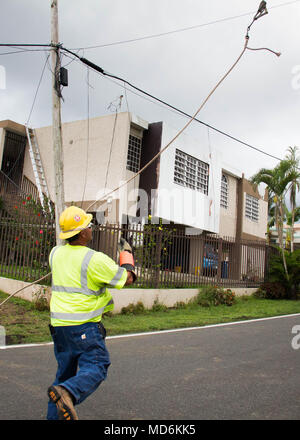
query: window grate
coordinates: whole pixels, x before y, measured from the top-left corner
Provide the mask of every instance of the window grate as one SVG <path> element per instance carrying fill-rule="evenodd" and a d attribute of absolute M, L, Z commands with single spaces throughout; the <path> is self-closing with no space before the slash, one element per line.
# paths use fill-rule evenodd
<path fill-rule="evenodd" d="M 207 163 L 201 161 L 177 149 L 175 155 L 174 178 L 174 183 L 181 185 L 188 188 L 202 192 L 205 194 L 208 194 L 209 167 Z"/>
<path fill-rule="evenodd" d="M 248 194 L 246 194 L 245 207 L 245 216 L 251 220 L 257 222 L 258 222 L 259 218 L 259 200 L 256 198 Z"/>
<path fill-rule="evenodd" d="M 226 209 L 228 208 L 228 180 L 225 174 L 222 175 L 221 186 L 221 191 L 220 206 Z"/>
<path fill-rule="evenodd" d="M 139 138 L 132 135 L 129 135 L 128 151 L 127 158 L 127 163 L 126 168 L 131 171 L 135 173 L 139 171 L 140 167 L 141 154 L 141 150 L 142 140 Z"/>

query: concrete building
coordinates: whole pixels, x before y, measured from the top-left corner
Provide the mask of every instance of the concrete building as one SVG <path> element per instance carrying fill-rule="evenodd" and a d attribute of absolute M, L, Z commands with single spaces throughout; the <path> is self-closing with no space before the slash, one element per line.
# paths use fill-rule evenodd
<path fill-rule="evenodd" d="M 150 166 L 127 185 L 119 186 L 131 178 L 173 139 L 177 132 L 162 122 L 148 123 L 130 113 L 125 112 L 91 119 L 66 123 L 62 125 L 64 161 L 65 200 L 67 205 L 75 204 L 94 213 L 99 221 L 126 223 L 132 221 L 147 221 L 149 213 L 154 218 L 162 218 L 164 223 L 172 223 L 186 227 L 188 233 L 206 232 L 236 238 L 259 240 L 265 240 L 267 225 L 267 196 L 262 197 L 244 177 L 242 172 L 223 162 L 222 156 L 206 142 L 192 138 L 184 133 L 173 142 Z M 29 184 L 36 184 L 36 178 L 25 127 L 12 121 L 0 121 L 0 149 L 1 177 L 5 174 L 17 185 L 28 191 Z M 50 197 L 54 202 L 54 179 L 52 137 L 52 126 L 34 129 L 34 136 L 40 155 L 44 175 Z"/>

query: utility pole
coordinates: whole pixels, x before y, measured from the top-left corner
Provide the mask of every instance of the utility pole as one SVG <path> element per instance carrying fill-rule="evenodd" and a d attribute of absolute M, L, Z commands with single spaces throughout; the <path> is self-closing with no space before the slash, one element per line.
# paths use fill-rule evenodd
<path fill-rule="evenodd" d="M 51 0 L 51 43 L 53 46 L 52 51 L 52 70 L 53 74 L 52 85 L 52 102 L 53 130 L 52 128 L 53 140 L 54 166 L 55 196 L 55 207 L 56 229 L 56 240 L 57 244 L 61 244 L 62 242 L 59 238 L 59 234 L 60 230 L 59 225 L 59 219 L 60 215 L 65 208 L 64 193 L 64 163 L 62 138 L 61 115 L 61 103 L 60 80 L 60 65 L 58 29 L 58 0 Z"/>

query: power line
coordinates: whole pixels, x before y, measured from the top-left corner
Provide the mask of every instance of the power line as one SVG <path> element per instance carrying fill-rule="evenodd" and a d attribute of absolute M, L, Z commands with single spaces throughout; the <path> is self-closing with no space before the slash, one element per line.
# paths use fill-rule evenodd
<path fill-rule="evenodd" d="M 48 55 L 45 61 L 41 74 L 36 91 L 33 102 L 29 115 L 26 125 L 28 125 L 31 115 L 32 114 L 35 103 L 39 89 L 40 86 L 42 81 L 46 66 L 50 55 L 48 53 Z"/>
<path fill-rule="evenodd" d="M 216 24 L 223 22 L 229 21 L 251 15 L 256 11 L 250 11 L 245 13 L 233 16 L 227 17 L 196 25 L 181 28 L 173 30 L 145 36 L 109 43 L 104 44 L 85 47 L 75 48 L 71 48 L 71 50 L 78 50 L 99 48 L 122 44 L 149 39 L 182 32 L 191 30 Z M 9 43 L 11 44 L 4 43 L 0 43 L 0 47 L 48 47 L 52 48 L 57 47 L 57 45 L 46 43 L 47 44 L 23 43 L 20 44 L 16 43 Z M 291 5 L 300 2 L 300 0 L 293 0 L 291 1 L 268 7 L 269 10 Z"/>
<path fill-rule="evenodd" d="M 97 72 L 105 76 L 118 80 L 141 93 L 158 102 L 183 115 L 188 118 L 192 118 L 192 116 L 184 111 L 151 94 L 136 86 L 132 84 L 128 81 L 116 75 L 111 74 L 105 71 L 99 66 L 87 59 L 78 55 L 78 53 L 75 53 L 71 50 L 64 47 L 60 44 L 60 49 L 70 54 L 79 60 L 83 63 Z M 209 124 L 202 121 L 195 117 L 193 120 L 239 143 L 270 157 L 279 161 L 283 160 L 278 157 L 264 151 L 263 150 L 237 138 Z M 51 44 L 43 45 L 39 44 L 26 44 L 25 47 L 32 46 L 55 47 Z M 10 44 L 2 43 L 0 46 L 22 46 L 22 44 Z M 280 5 L 277 7 L 297 2 L 299 2 L 300 0 L 295 0 L 295 1 Z"/>
<path fill-rule="evenodd" d="M 71 50 L 92 49 L 108 47 L 113 46 L 135 42 L 144 40 L 156 38 L 183 32 L 192 30 L 224 22 L 229 21 L 251 15 L 257 11 L 252 11 L 238 15 L 223 18 L 208 22 L 182 28 L 176 29 L 172 31 L 168 31 L 144 36 L 131 39 L 123 40 L 110 43 L 106 43 L 104 44 L 85 47 L 76 48 L 72 48 Z M 299 2 L 300 0 L 294 0 L 292 1 L 269 7 L 269 9 L 273 9 L 293 4 Z"/>
<path fill-rule="evenodd" d="M 17 47 L 15 46 L 36 47 L 55 47 L 59 46 L 61 50 L 62 50 L 70 54 L 79 60 L 83 63 L 97 72 L 103 75 L 117 80 L 123 83 L 156 101 L 164 105 L 189 118 L 193 118 L 191 115 L 178 108 L 155 96 L 130 83 L 130 82 L 116 75 L 111 74 L 105 71 L 99 66 L 87 59 L 78 55 L 71 50 L 64 47 L 60 44 L 59 45 L 47 44 L 13 44 L 1 43 L 0 46 Z M 209 124 L 202 121 L 195 117 L 193 120 L 239 143 L 270 157 L 279 161 L 283 160 L 278 157 L 266 152 L 261 149 L 254 146 L 233 136 Z M 278 7 L 281 6 L 297 2 L 299 2 L 300 0 L 296 0 L 282 5 L 278 5 Z"/>
<path fill-rule="evenodd" d="M 134 85 L 128 81 L 116 75 L 107 72 L 99 66 L 93 63 L 85 58 L 81 57 L 77 54 L 73 53 L 71 50 L 67 49 L 62 46 L 61 49 L 71 54 L 77 58 L 82 62 L 97 72 L 103 75 L 114 79 L 119 81 L 123 83 L 156 101 L 172 109 L 188 118 L 192 118 L 192 116 L 184 111 L 151 94 L 140 88 Z M 234 136 L 227 133 L 209 124 L 202 121 L 197 118 L 194 118 L 194 122 L 195 121 L 229 138 L 250 148 L 268 156 L 274 159 L 281 161 L 281 159 L 256 147 L 255 147 L 250 144 L 239 139 Z"/>

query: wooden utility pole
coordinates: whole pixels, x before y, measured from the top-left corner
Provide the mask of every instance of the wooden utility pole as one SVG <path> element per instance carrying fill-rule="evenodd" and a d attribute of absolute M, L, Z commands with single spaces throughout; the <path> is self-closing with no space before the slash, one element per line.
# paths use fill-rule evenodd
<path fill-rule="evenodd" d="M 54 45 L 52 52 L 52 70 L 53 74 L 52 87 L 52 100 L 53 106 L 52 110 L 53 120 L 53 142 L 54 164 L 55 196 L 55 207 L 56 229 L 56 238 L 57 244 L 60 244 L 59 234 L 60 230 L 59 225 L 59 219 L 60 215 L 65 208 L 64 193 L 64 166 L 61 121 L 61 108 L 60 77 L 60 66 L 58 28 L 58 0 L 51 0 L 51 44 Z"/>

